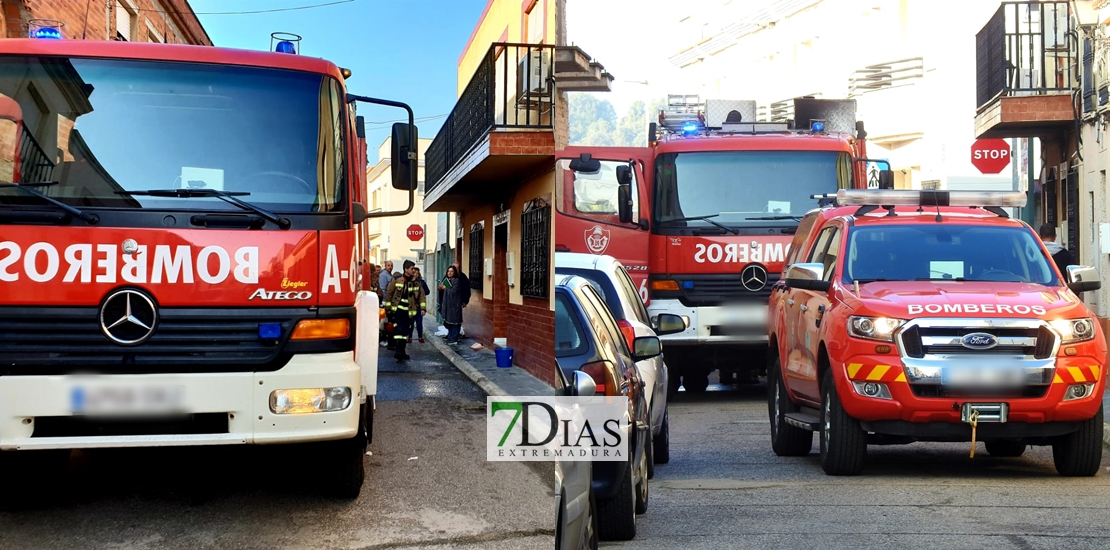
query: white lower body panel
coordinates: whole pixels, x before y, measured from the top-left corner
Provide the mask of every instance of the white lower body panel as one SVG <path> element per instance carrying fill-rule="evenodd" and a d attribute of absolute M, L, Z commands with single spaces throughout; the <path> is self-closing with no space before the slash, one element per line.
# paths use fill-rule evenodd
<path fill-rule="evenodd" d="M 686 307 L 678 300 L 663 300 L 653 299 L 648 306 L 649 316 L 667 313 L 683 316 L 689 319 L 688 329 L 683 332 L 660 337 L 664 344 L 681 345 L 734 345 L 751 346 L 766 345 L 768 341 L 767 330 L 767 305 L 763 303 L 740 304 L 725 306 L 710 306 Z M 719 334 L 735 330 L 738 334 Z"/>

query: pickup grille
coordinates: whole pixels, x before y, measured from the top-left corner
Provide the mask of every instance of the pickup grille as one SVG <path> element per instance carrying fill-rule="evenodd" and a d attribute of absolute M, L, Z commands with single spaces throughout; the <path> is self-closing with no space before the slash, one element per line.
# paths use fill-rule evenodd
<path fill-rule="evenodd" d="M 915 325 L 904 331 L 901 336 L 903 351 L 907 357 L 921 358 L 927 355 L 989 355 L 996 354 L 1032 356 L 1038 359 L 1045 359 L 1049 357 L 1055 344 L 1055 335 L 1045 327 L 1035 328 L 989 327 L 932 327 Z M 960 342 L 962 337 L 972 333 L 985 333 L 993 335 L 999 340 L 999 344 L 993 348 L 985 350 L 975 350 L 964 347 Z"/>
<path fill-rule="evenodd" d="M 301 318 L 315 318 L 317 313 L 309 309 L 231 308 L 161 308 L 154 334 L 144 343 L 134 346 L 121 346 L 111 341 L 101 332 L 97 307 L 2 307 L 0 311 L 0 375 L 35 375 L 81 373 L 120 374 L 182 372 L 241 372 L 277 370 L 288 361 L 289 355 L 283 352 L 292 329 Z M 279 323 L 282 327 L 282 340 L 264 340 L 258 336 L 261 323 Z"/>

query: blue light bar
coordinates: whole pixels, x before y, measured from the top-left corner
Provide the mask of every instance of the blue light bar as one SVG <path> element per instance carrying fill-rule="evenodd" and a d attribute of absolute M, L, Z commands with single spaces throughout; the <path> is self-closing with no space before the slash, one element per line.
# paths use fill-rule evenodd
<path fill-rule="evenodd" d="M 64 39 L 59 29 L 52 27 L 42 27 L 33 31 L 32 36 L 30 37 L 37 39 L 52 39 L 57 40 Z"/>
<path fill-rule="evenodd" d="M 286 53 L 295 54 L 297 53 L 294 45 L 291 41 L 283 40 L 278 42 L 274 50 L 279 53 Z"/>
<path fill-rule="evenodd" d="M 683 131 L 687 133 L 692 133 L 697 131 L 698 127 L 697 123 L 693 122 L 688 122 L 683 125 Z"/>
<path fill-rule="evenodd" d="M 824 132 L 825 126 L 823 122 L 818 122 L 814 121 L 816 122 L 812 122 L 811 128 L 812 132 Z"/>
<path fill-rule="evenodd" d="M 265 323 L 259 325 L 259 337 L 262 339 L 279 339 L 281 336 L 282 328 L 279 323 Z"/>

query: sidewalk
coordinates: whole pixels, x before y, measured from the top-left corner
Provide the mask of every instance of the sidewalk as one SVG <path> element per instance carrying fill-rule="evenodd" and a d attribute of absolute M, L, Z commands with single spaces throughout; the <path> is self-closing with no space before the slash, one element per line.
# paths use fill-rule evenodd
<path fill-rule="evenodd" d="M 476 341 L 465 337 L 461 338 L 456 346 L 448 345 L 444 339 L 434 334 L 440 325 L 436 321 L 434 315 L 429 314 L 424 317 L 425 339 L 444 355 L 447 359 L 476 384 L 489 396 L 554 396 L 554 389 L 517 366 L 509 368 L 500 368 L 496 366 L 495 354 L 492 349 L 485 348 L 476 351 L 470 348 Z"/>

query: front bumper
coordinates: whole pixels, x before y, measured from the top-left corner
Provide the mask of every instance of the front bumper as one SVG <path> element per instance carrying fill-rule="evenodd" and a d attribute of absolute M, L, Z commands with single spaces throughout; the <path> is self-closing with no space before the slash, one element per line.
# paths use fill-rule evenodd
<path fill-rule="evenodd" d="M 665 312 L 685 317 L 689 320 L 688 327 L 684 332 L 667 335 L 659 337 L 665 344 L 680 345 L 721 345 L 766 346 L 768 342 L 767 319 L 767 302 L 756 302 L 722 306 L 707 306 L 689 307 L 674 299 L 653 299 L 648 306 L 649 316 L 653 317 Z"/>
<path fill-rule="evenodd" d="M 104 375 L 97 377 L 96 383 L 130 387 L 148 386 L 181 388 L 180 413 L 219 420 L 206 426 L 202 433 L 188 429 L 173 433 L 110 435 L 87 433 L 75 436 L 35 436 L 35 426 L 43 419 L 66 421 L 75 418 L 70 396 L 79 379 L 72 376 L 0 376 L 0 450 L 247 444 L 272 444 L 344 439 L 355 436 L 358 429 L 360 403 L 367 401 L 362 373 L 351 352 L 296 355 L 279 371 L 267 372 L 130 375 Z M 273 414 L 270 409 L 270 395 L 275 389 L 346 387 L 351 389 L 351 404 L 342 411 L 302 414 Z M 226 414 L 226 428 L 222 418 Z"/>
<path fill-rule="evenodd" d="M 894 435 L 911 435 L 945 437 L 957 432 L 952 427 L 924 426 L 929 423 L 956 425 L 970 436 L 970 430 L 961 419 L 961 408 L 964 403 L 1003 402 L 1009 404 L 1008 421 L 1004 423 L 979 423 L 978 431 L 989 439 L 993 433 L 1012 434 L 1026 431 L 1025 437 L 1051 436 L 1076 430 L 1077 426 L 1068 425 L 1090 419 L 1095 415 L 1101 403 L 1105 386 L 1105 367 L 1103 360 L 1088 356 L 1056 357 L 1054 372 L 1048 372 L 1048 383 L 1042 395 L 1030 397 L 997 397 L 968 394 L 928 397 L 921 396 L 923 386 L 918 386 L 918 395 L 910 385 L 916 373 L 904 367 L 901 359 L 894 355 L 858 355 L 833 366 L 838 395 L 847 414 L 863 422 L 869 431 Z M 852 381 L 868 381 L 883 383 L 889 391 L 890 399 L 864 396 L 857 391 Z M 1072 384 L 1095 382 L 1094 390 L 1085 397 L 1064 401 L 1065 393 Z M 1037 376 L 1038 368 L 1029 361 L 1029 377 Z M 1020 428 L 1020 424 L 1035 424 L 1041 427 Z M 916 379 L 919 383 L 933 381 L 927 377 Z"/>

